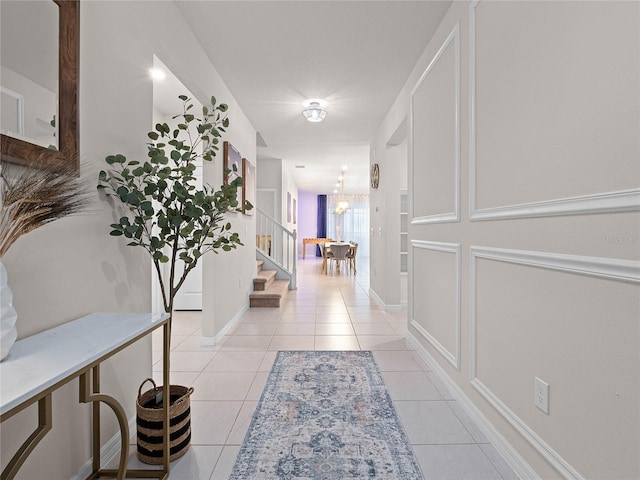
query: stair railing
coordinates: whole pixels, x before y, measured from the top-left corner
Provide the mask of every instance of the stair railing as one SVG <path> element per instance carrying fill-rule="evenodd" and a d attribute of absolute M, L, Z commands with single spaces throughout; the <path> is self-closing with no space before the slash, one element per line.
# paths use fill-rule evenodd
<path fill-rule="evenodd" d="M 296 288 L 297 266 L 297 230 L 290 231 L 274 219 L 256 207 L 256 248 L 290 276 L 291 288 Z"/>

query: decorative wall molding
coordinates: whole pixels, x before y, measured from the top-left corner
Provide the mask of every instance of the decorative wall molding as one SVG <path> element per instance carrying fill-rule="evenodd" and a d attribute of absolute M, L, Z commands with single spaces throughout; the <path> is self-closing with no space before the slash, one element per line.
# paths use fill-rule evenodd
<path fill-rule="evenodd" d="M 535 448 L 567 479 L 584 479 L 581 475 L 503 402 L 477 376 L 477 259 L 484 259 L 553 270 L 624 282 L 640 284 L 640 261 L 635 261 L 607 258 L 570 255 L 476 246 L 471 246 L 470 268 L 471 296 L 470 306 L 471 354 L 471 383 L 522 436 Z"/>
<path fill-rule="evenodd" d="M 426 329 L 415 320 L 415 309 L 412 307 L 409 313 L 410 317 L 410 323 L 438 352 L 458 370 L 460 370 L 461 364 L 460 358 L 461 344 L 461 277 L 460 243 L 449 243 L 415 240 L 411 240 L 412 250 L 412 258 L 415 263 L 415 249 L 424 249 L 443 252 L 453 254 L 455 258 L 454 294 L 455 308 L 455 352 L 451 352 L 446 348 Z M 410 298 L 415 298 L 415 280 L 414 273 L 416 269 L 414 264 L 410 270 L 412 294 Z"/>
<path fill-rule="evenodd" d="M 640 210 L 640 188 L 628 190 L 611 192 L 522 204 L 482 209 L 477 209 L 475 203 L 475 190 L 472 194 L 471 201 L 472 201 L 470 219 L 474 221 L 540 217 L 553 216 L 611 213 Z"/>
<path fill-rule="evenodd" d="M 460 107 L 461 103 L 460 96 L 461 86 L 459 24 L 457 22 L 453 29 L 423 73 L 410 94 L 409 133 L 409 178 L 414 178 L 414 141 L 415 137 L 414 128 L 414 96 L 434 66 L 452 42 L 454 47 L 455 81 L 455 156 L 454 161 L 455 165 L 454 184 L 454 211 L 419 217 L 414 216 L 415 197 L 414 199 L 415 188 L 410 189 L 412 197 L 409 203 L 409 220 L 413 224 L 447 223 L 460 221 L 460 154 L 461 148 Z"/>
<path fill-rule="evenodd" d="M 427 364 L 460 406 L 511 467 L 519 478 L 523 480 L 540 480 L 540 476 L 535 471 L 497 429 L 493 425 L 476 406 L 436 360 L 425 348 L 411 332 L 407 332 L 407 339 L 419 355 Z"/>
<path fill-rule="evenodd" d="M 640 211 L 640 189 L 635 189 L 596 193 L 572 197 L 551 199 L 520 204 L 515 204 L 489 208 L 477 208 L 477 134 L 476 111 L 476 8 L 481 2 L 475 1 L 470 4 L 470 16 L 469 20 L 470 36 L 469 54 L 470 62 L 470 122 L 469 161 L 470 165 L 469 184 L 470 220 L 475 221 L 495 220 L 570 215 L 593 214 L 633 211 Z"/>
<path fill-rule="evenodd" d="M 564 254 L 517 250 L 489 247 L 471 246 L 471 253 L 474 267 L 476 258 L 482 258 L 505 262 L 568 272 L 620 281 L 635 283 L 640 283 L 640 261 L 625 260 L 612 258 L 583 256 Z"/>

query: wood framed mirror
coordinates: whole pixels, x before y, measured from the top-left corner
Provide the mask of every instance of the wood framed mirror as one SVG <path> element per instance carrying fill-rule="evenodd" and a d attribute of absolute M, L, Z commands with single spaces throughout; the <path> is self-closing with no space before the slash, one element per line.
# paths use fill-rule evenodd
<path fill-rule="evenodd" d="M 2 161 L 37 168 L 64 168 L 65 171 L 79 172 L 79 133 L 78 110 L 79 56 L 79 0 L 51 0 L 58 8 L 58 65 L 57 100 L 57 114 L 53 117 L 52 126 L 55 126 L 55 134 L 57 145 L 48 148 L 23 138 L 2 134 L 0 138 Z"/>

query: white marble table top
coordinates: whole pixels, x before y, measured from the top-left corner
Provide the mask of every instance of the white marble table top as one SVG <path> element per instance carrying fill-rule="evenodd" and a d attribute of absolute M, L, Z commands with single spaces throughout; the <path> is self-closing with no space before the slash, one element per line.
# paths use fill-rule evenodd
<path fill-rule="evenodd" d="M 95 313 L 61 325 L 20 340 L 14 344 L 8 357 L 0 363 L 0 416 L 36 396 L 57 383 L 81 371 L 97 360 L 113 352 L 126 343 L 157 328 L 170 316 L 166 313 L 158 314 L 117 314 Z"/>

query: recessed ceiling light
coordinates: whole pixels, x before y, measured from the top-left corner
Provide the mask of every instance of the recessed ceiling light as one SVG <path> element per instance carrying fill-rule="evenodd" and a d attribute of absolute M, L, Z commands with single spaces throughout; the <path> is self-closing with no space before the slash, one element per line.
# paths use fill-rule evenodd
<path fill-rule="evenodd" d="M 166 77 L 166 73 L 162 70 L 158 68 L 154 67 L 149 70 L 149 73 L 151 77 L 155 80 L 164 80 Z"/>
<path fill-rule="evenodd" d="M 334 189 L 333 192 L 335 194 L 339 193 L 338 192 L 338 190 Z"/>
<path fill-rule="evenodd" d="M 305 168 L 305 165 L 295 165 L 295 168 L 301 169 Z"/>

